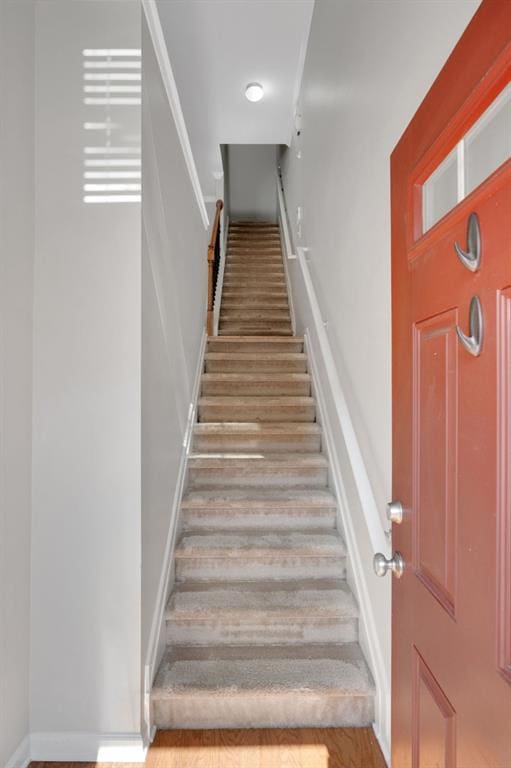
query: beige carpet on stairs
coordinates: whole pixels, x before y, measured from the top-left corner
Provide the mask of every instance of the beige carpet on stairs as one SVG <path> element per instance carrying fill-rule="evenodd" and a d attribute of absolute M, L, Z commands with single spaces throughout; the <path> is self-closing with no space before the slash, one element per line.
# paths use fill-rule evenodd
<path fill-rule="evenodd" d="M 337 529 L 336 500 L 329 488 L 329 462 L 322 450 L 322 431 L 316 420 L 316 406 L 302 338 L 293 336 L 278 226 L 262 222 L 239 222 L 230 226 L 218 337 L 209 337 L 188 471 L 188 483 L 181 506 L 175 562 L 175 583 L 166 612 L 167 649 L 156 677 L 152 693 L 153 722 L 160 728 L 229 728 L 366 726 L 374 719 L 374 684 L 358 643 L 358 607 L 346 581 L 346 547 Z"/>

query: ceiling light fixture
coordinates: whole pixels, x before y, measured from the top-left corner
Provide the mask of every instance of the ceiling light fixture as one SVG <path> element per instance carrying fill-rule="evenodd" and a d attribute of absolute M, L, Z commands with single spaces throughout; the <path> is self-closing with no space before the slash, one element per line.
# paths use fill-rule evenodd
<path fill-rule="evenodd" d="M 248 100 L 252 102 L 258 102 L 263 98 L 264 92 L 263 86 L 260 83 L 254 82 L 248 84 L 245 89 L 245 95 Z"/>

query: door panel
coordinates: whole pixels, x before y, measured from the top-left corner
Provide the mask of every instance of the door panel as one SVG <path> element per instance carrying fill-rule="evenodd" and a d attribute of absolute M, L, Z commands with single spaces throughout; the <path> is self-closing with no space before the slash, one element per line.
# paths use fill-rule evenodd
<path fill-rule="evenodd" d="M 417 324 L 414 328 L 414 408 L 413 419 L 414 441 L 413 477 L 414 517 L 414 569 L 425 586 L 450 613 L 454 614 L 455 606 L 457 496 L 456 491 L 457 463 L 457 366 L 458 344 L 456 333 L 457 311 L 451 310 Z"/>
<path fill-rule="evenodd" d="M 451 766 L 461 768 L 511 768 L 511 159 L 503 165 L 422 236 L 420 186 L 500 91 L 511 82 L 511 3 L 485 0 L 395 150 L 392 157 L 393 406 L 393 494 L 405 507 L 403 523 L 393 529 L 393 547 L 402 553 L 406 563 L 404 577 L 393 582 L 393 689 L 392 744 L 393 768 Z M 484 320 L 482 354 L 474 358 L 459 342 L 456 325 L 469 335 L 469 307 L 473 296 L 480 298 Z M 457 258 L 455 242 L 466 248 L 469 214 L 478 214 L 482 245 L 480 270 L 472 272 Z"/>
<path fill-rule="evenodd" d="M 500 671 L 511 684 L 511 287 L 508 287 L 498 294 L 498 389 L 497 393 L 498 457 L 497 543 L 497 577 L 498 583 L 497 626 L 498 659 Z"/>
<path fill-rule="evenodd" d="M 413 704 L 414 736 L 413 768 L 456 768 L 456 741 L 455 712 L 438 682 L 416 649 L 415 654 L 414 695 Z"/>

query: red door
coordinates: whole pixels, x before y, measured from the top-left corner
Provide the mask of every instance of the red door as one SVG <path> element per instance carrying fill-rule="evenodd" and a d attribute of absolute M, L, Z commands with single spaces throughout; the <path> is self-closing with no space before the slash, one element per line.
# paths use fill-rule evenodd
<path fill-rule="evenodd" d="M 447 212 L 428 230 L 423 220 L 425 185 L 452 150 L 456 161 L 436 191 L 441 204 L 450 183 L 461 184 L 502 147 L 502 126 L 481 143 L 463 140 L 483 118 L 511 81 L 511 1 L 485 0 L 392 154 L 393 491 L 404 507 L 403 523 L 393 525 L 393 546 L 405 559 L 404 577 L 393 582 L 393 685 L 392 744 L 393 768 L 511 768 L 511 159 L 511 152 L 459 202 L 447 207 Z M 468 253 L 463 263 L 456 251 L 455 243 Z M 511 140 L 511 107 L 508 119 Z"/>

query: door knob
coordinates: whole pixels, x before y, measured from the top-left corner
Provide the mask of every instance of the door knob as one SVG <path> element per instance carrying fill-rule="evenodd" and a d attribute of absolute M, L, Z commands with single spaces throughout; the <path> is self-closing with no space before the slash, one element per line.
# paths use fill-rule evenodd
<path fill-rule="evenodd" d="M 387 504 L 387 517 L 390 523 L 397 524 L 401 524 L 403 519 L 403 506 L 401 502 L 396 500 L 393 500 Z"/>
<path fill-rule="evenodd" d="M 400 552 L 396 551 L 391 559 L 387 559 L 384 554 L 380 553 L 375 554 L 373 561 L 373 565 L 376 575 L 381 577 L 385 576 L 388 571 L 392 571 L 397 579 L 402 577 L 405 567 L 404 560 Z"/>

